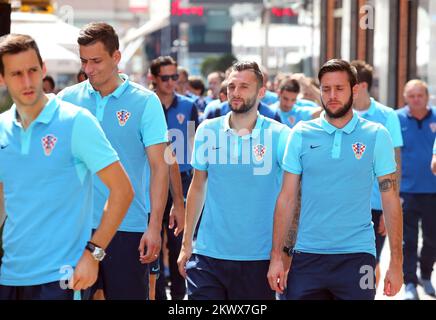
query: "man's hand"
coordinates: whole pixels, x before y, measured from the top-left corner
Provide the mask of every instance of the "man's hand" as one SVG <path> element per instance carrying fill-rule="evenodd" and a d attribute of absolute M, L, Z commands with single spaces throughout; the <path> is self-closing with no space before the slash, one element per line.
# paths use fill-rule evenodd
<path fill-rule="evenodd" d="M 74 290 L 85 290 L 92 286 L 96 282 L 98 275 L 99 266 L 99 262 L 96 260 L 94 258 L 88 250 L 85 250 L 77 265 L 75 269 L 72 277 L 69 282 L 69 287 Z"/>
<path fill-rule="evenodd" d="M 173 229 L 176 223 L 176 227 L 174 231 L 174 235 L 177 237 L 183 230 L 184 229 L 185 217 L 185 209 L 183 204 L 179 205 L 175 205 L 174 203 L 170 211 L 169 218 L 169 229 Z"/>
<path fill-rule="evenodd" d="M 160 232 L 149 228 L 143 235 L 140 242 L 138 250 L 139 250 L 140 262 L 143 264 L 151 263 L 158 258 L 161 248 L 161 239 Z M 145 247 L 147 251 L 145 253 Z"/>
<path fill-rule="evenodd" d="M 284 291 L 286 286 L 286 281 L 287 273 L 286 271 L 286 276 L 282 258 L 280 256 L 278 257 L 273 257 L 271 258 L 268 272 L 267 276 L 269 284 L 272 290 L 276 291 L 278 293 L 283 294 Z"/>
<path fill-rule="evenodd" d="M 186 279 L 187 276 L 186 271 L 186 264 L 189 260 L 192 255 L 192 246 L 186 246 L 182 244 L 181 250 L 177 261 L 178 267 L 179 272 L 181 276 L 182 276 Z"/>
<path fill-rule="evenodd" d="M 386 273 L 384 281 L 384 295 L 391 297 L 395 296 L 400 290 L 403 284 L 403 275 L 402 266 L 403 265 L 399 264 L 394 265 L 390 264 L 389 268 Z"/>

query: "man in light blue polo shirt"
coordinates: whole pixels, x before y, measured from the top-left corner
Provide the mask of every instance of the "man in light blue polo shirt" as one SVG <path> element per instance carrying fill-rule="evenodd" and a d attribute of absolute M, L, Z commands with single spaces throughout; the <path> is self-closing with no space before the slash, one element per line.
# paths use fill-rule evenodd
<path fill-rule="evenodd" d="M 297 97 L 300 92 L 300 86 L 297 80 L 293 79 L 285 79 L 280 83 L 279 92 L 279 101 L 278 101 L 270 106 L 271 109 L 276 111 L 280 116 L 281 122 L 291 128 L 292 128 L 300 121 L 305 121 L 310 120 L 318 116 L 321 111 L 321 108 L 301 107 L 296 107 Z"/>
<path fill-rule="evenodd" d="M 352 66 L 356 68 L 358 77 L 358 94 L 354 102 L 353 107 L 358 114 L 360 116 L 367 120 L 382 124 L 389 132 L 395 149 L 395 158 L 397 165 L 397 171 L 398 183 L 401 178 L 401 148 L 403 144 L 400 123 L 397 114 L 393 109 L 383 105 L 370 96 L 370 91 L 372 86 L 373 76 L 373 67 L 361 60 L 351 61 Z M 379 264 L 381 252 L 386 238 L 386 230 L 382 213 L 381 197 L 378 184 L 374 183 L 371 199 L 372 220 L 374 225 L 374 229 L 376 240 L 376 258 L 377 262 L 376 273 L 376 277 L 377 285 L 380 278 Z"/>
<path fill-rule="evenodd" d="M 192 160 L 194 175 L 188 194 L 186 219 L 181 253 L 178 260 L 180 273 L 188 279 L 188 298 L 195 300 L 214 299 L 218 300 L 237 299 L 274 299 L 274 292 L 268 287 L 267 274 L 272 235 L 274 203 L 280 188 L 283 172 L 281 166 L 286 141 L 290 132 L 289 128 L 258 113 L 257 106 L 264 93 L 262 74 L 256 62 L 235 62 L 228 79 L 228 96 L 232 111 L 225 116 L 203 122 L 197 130 Z M 196 241 L 193 248 L 193 235 L 204 203 L 204 210 Z"/>
<path fill-rule="evenodd" d="M 157 259 L 160 249 L 160 233 L 163 213 L 168 191 L 168 166 L 163 157 L 167 143 L 167 128 L 163 111 L 159 100 L 153 92 L 131 81 L 124 75 L 118 73 L 118 63 L 121 57 L 117 35 L 112 27 L 105 23 L 92 23 L 81 29 L 78 41 L 83 70 L 90 79 L 63 90 L 59 95 L 63 100 L 77 104 L 91 111 L 97 118 L 111 143 L 117 151 L 135 190 L 135 197 L 108 250 L 109 259 L 102 264 L 99 276 L 99 281 L 93 289 L 103 289 L 106 299 L 136 299 L 145 300 L 148 296 L 148 263 Z M 109 190 L 96 178 L 95 187 L 94 228 L 99 223 Z M 147 227 L 149 212 L 151 221 Z"/>
<path fill-rule="evenodd" d="M 403 201 L 404 221 L 404 264 L 405 300 L 415 300 L 419 298 L 416 286 L 420 283 L 427 295 L 436 296 L 435 290 L 431 280 L 433 266 L 436 260 L 436 177 L 432 173 L 429 167 L 432 158 L 431 154 L 436 134 L 436 107 L 429 105 L 429 94 L 427 84 L 420 80 L 411 80 L 405 85 L 404 96 L 407 106 L 396 111 L 400 120 L 404 144 L 402 151 L 402 166 L 401 197 Z M 421 252 L 418 255 L 418 236 L 421 228 L 423 241 Z M 418 280 L 417 273 L 417 266 L 418 260 L 421 273 Z"/>
<path fill-rule="evenodd" d="M 34 299 L 38 300 L 55 299 L 73 299 L 74 293 L 66 286 L 69 279 L 69 287 L 75 290 L 87 290 L 96 280 L 100 262 L 104 257 L 104 251 L 113 237 L 133 198 L 133 190 L 116 153 L 109 143 L 97 121 L 88 111 L 60 100 L 53 95 L 44 95 L 43 90 L 43 80 L 45 69 L 35 41 L 27 35 L 8 35 L 0 39 L 0 74 L 14 102 L 11 109 L 0 115 L 0 179 L 1 201 L 7 214 L 3 237 L 4 254 L 0 271 L 0 299 Z M 110 192 L 102 221 L 96 227 L 95 233 L 91 236 L 93 198 L 92 183 L 95 172 Z"/>
<path fill-rule="evenodd" d="M 385 279 L 384 294 L 394 296 L 402 287 L 402 229 L 401 208 L 396 186 L 394 151 L 389 134 L 383 126 L 360 118 L 352 111 L 353 95 L 357 94 L 357 80 L 356 71 L 347 61 L 334 59 L 327 62 L 321 69 L 318 76 L 321 86 L 321 99 L 324 111 L 318 119 L 299 123 L 293 130 L 287 144 L 283 164 L 285 172 L 282 188 L 277 201 L 274 222 L 274 237 L 269 276 L 270 286 L 281 294 L 287 286 L 285 296 L 289 299 L 375 299 L 375 254 L 374 235 L 371 219 L 370 197 L 375 177 L 379 180 L 391 249 L 391 259 Z M 301 218 L 295 209 L 301 178 Z M 293 262 L 288 274 L 283 262 L 288 266 Z M 283 248 L 283 243 L 296 246 Z"/>
<path fill-rule="evenodd" d="M 198 111 L 193 100 L 186 97 L 175 92 L 178 77 L 177 68 L 177 63 L 171 56 L 160 56 L 152 61 L 150 65 L 150 71 L 155 91 L 162 105 L 169 130 L 169 138 L 174 151 L 180 172 L 177 170 L 176 174 L 181 178 L 180 186 L 172 184 L 171 192 L 169 192 L 163 218 L 163 228 L 166 232 L 170 278 L 170 292 L 172 300 L 182 300 L 186 294 L 186 286 L 184 278 L 180 276 L 177 266 L 177 259 L 180 252 L 184 221 L 177 221 L 178 226 L 174 230 L 174 224 L 172 221 L 172 215 L 177 213 L 179 209 L 184 218 L 184 202 L 192 177 L 192 168 L 189 162 L 195 130 L 198 125 Z M 165 278 L 164 274 L 163 257 L 163 253 L 161 252 L 160 260 L 161 266 L 161 271 L 160 276 L 156 284 L 156 300 L 166 300 Z"/>

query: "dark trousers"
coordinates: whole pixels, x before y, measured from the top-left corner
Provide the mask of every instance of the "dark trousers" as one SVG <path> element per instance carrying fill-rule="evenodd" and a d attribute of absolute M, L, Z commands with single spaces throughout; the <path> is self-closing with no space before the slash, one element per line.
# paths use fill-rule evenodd
<path fill-rule="evenodd" d="M 276 294 L 271 289 L 267 280 L 267 276 L 269 265 L 269 260 L 253 261 L 238 261 L 217 259 L 201 255 L 193 254 L 186 266 L 188 289 L 188 300 L 274 300 Z"/>
<path fill-rule="evenodd" d="M 177 260 L 180 252 L 183 235 L 181 232 L 177 237 L 173 234 L 175 229 L 169 229 L 169 214 L 173 203 L 171 194 L 169 193 L 163 220 L 163 229 L 165 228 L 167 236 L 167 245 L 169 256 L 169 268 L 171 285 L 170 286 L 170 292 L 172 300 L 182 300 L 186 293 L 186 283 L 184 278 L 178 272 Z M 156 283 L 156 300 L 167 300 L 165 289 L 166 281 L 164 273 L 163 256 L 162 249 L 159 257 L 160 263 L 160 274 Z M 183 192 L 184 197 L 186 198 L 187 194 L 192 178 L 190 171 L 181 173 Z"/>
<path fill-rule="evenodd" d="M 436 260 L 436 194 L 418 194 L 402 193 L 401 197 L 403 200 L 403 249 L 404 261 L 403 266 L 404 282 L 417 284 L 418 282 L 416 271 L 418 260 L 420 266 L 421 278 L 429 280 L 431 277 L 433 266 Z M 418 256 L 418 237 L 420 225 L 422 230 L 423 244 L 420 254 Z"/>
<path fill-rule="evenodd" d="M 118 231 L 111 241 L 106 251 L 107 255 L 102 262 L 100 262 L 98 278 L 96 282 L 91 288 L 87 290 L 83 296 L 84 300 L 92 298 L 97 289 L 102 289 L 106 300 L 148 300 L 149 282 L 149 264 L 142 264 L 139 260 L 139 253 L 138 249 L 143 232 L 126 232 Z"/>
<path fill-rule="evenodd" d="M 386 237 L 387 236 L 381 235 L 378 231 L 379 225 L 382 218 L 383 211 L 379 210 L 374 210 L 373 208 L 372 213 L 372 219 L 375 236 L 376 255 L 376 259 L 377 265 L 380 261 L 381 253 L 383 248 Z"/>
<path fill-rule="evenodd" d="M 287 288 L 284 294 L 287 300 L 374 300 L 376 291 L 375 284 L 375 270 L 376 260 L 374 256 L 368 253 L 340 254 L 316 254 L 295 252 L 292 260 L 292 264 L 288 276 Z"/>
<path fill-rule="evenodd" d="M 74 300 L 74 291 L 70 289 L 63 289 L 59 281 L 38 285 L 28 286 L 6 286 L 0 285 L 0 300 Z"/>

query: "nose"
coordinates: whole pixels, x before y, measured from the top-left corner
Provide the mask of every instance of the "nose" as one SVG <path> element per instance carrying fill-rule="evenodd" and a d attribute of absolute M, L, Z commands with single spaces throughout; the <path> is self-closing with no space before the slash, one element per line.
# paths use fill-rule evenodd
<path fill-rule="evenodd" d="M 23 79 L 23 83 L 25 87 L 26 88 L 32 87 L 31 86 L 31 78 L 29 74 L 28 73 L 24 73 Z"/>
<path fill-rule="evenodd" d="M 330 100 L 336 100 L 337 94 L 337 90 L 334 88 L 333 87 L 330 91 L 330 92 L 329 96 Z"/>
<path fill-rule="evenodd" d="M 87 63 L 82 65 L 82 69 L 85 73 L 86 74 L 88 75 L 92 73 L 93 69 L 93 68 L 90 63 Z"/>

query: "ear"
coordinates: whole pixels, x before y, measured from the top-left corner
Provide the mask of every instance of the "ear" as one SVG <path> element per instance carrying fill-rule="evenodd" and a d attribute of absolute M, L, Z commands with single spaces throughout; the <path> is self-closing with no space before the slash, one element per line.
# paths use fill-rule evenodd
<path fill-rule="evenodd" d="M 263 86 L 259 89 L 258 95 L 258 99 L 260 100 L 264 98 L 266 92 L 266 88 L 267 87 Z"/>
<path fill-rule="evenodd" d="M 117 65 L 118 65 L 121 59 L 121 52 L 118 50 L 117 50 L 113 53 L 112 57 Z"/>
<path fill-rule="evenodd" d="M 43 62 L 42 69 L 42 75 L 44 79 L 47 74 L 47 70 L 45 62 Z"/>
<path fill-rule="evenodd" d="M 354 100 L 358 97 L 359 85 L 360 84 L 356 84 L 352 89 L 353 97 Z"/>

